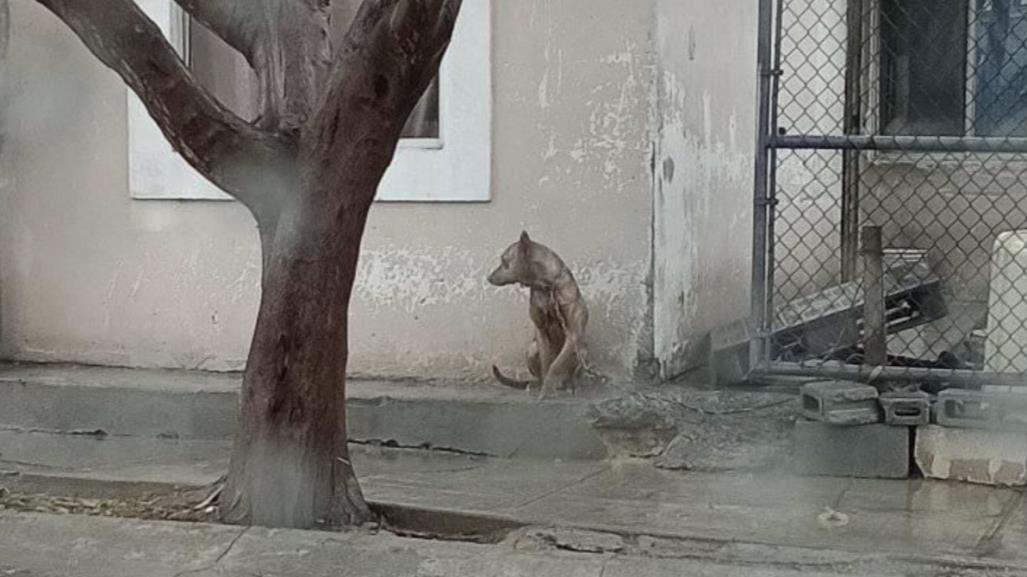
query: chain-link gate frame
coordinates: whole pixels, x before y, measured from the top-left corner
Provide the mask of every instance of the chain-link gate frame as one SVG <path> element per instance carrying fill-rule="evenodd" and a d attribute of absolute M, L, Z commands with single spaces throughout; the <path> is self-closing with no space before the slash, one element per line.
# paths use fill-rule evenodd
<path fill-rule="evenodd" d="M 982 385 L 1027 386 L 1027 190 L 1027 13 L 1019 0 L 759 0 L 758 87 L 754 203 L 752 302 L 754 338 L 750 342 L 749 366 L 754 376 L 766 375 L 906 381 L 975 388 Z M 880 322 L 887 333 L 885 357 L 872 359 L 873 330 Z M 860 251 L 860 233 L 883 237 L 884 251 Z M 879 306 L 880 320 L 865 312 Z M 955 82 L 963 82 L 961 99 Z"/>

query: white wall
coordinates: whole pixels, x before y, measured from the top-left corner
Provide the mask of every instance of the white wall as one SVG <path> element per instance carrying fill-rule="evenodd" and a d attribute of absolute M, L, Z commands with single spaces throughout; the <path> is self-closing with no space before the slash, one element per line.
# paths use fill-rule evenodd
<path fill-rule="evenodd" d="M 652 354 L 648 292 L 651 221 L 649 119 L 653 64 L 650 48 L 651 12 L 648 3 L 613 0 L 494 2 L 494 90 L 492 202 L 481 205 L 379 204 L 372 209 L 351 316 L 351 367 L 355 373 L 410 377 L 480 378 L 492 362 L 519 369 L 530 333 L 524 294 L 487 287 L 484 278 L 497 261 L 499 252 L 524 228 L 559 252 L 573 267 L 593 314 L 588 336 L 593 360 L 604 370 L 624 374 Z M 244 363 L 258 300 L 259 259 L 255 227 L 241 206 L 223 203 L 131 200 L 128 190 L 125 87 L 115 75 L 103 68 L 57 20 L 30 0 L 13 0 L 11 137 L 6 152 L 14 184 L 4 191 L 0 239 L 0 353 L 19 359 L 207 369 L 237 369 Z"/>
<path fill-rule="evenodd" d="M 656 4 L 656 50 L 658 55 L 656 188 L 654 203 L 655 270 L 654 274 L 655 348 L 664 376 L 671 377 L 704 362 L 708 332 L 722 324 L 748 316 L 749 309 L 755 109 L 757 1 L 708 2 L 700 0 L 659 0 Z"/>

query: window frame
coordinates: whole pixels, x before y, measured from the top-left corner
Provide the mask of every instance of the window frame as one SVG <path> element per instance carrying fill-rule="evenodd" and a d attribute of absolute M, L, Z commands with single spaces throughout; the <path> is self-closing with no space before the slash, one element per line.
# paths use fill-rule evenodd
<path fill-rule="evenodd" d="M 869 0 L 869 14 L 870 18 L 863 57 L 868 64 L 864 69 L 863 80 L 866 84 L 865 94 L 873 105 L 865 107 L 863 118 L 868 134 L 884 136 L 881 99 L 883 95 L 881 76 L 882 72 L 883 42 L 881 31 L 881 0 Z M 969 161 L 979 161 L 984 163 L 988 170 L 997 171 L 1007 170 L 1012 162 L 1006 155 L 991 155 L 981 160 L 981 154 L 971 152 L 959 153 L 864 150 L 860 155 L 872 166 L 914 165 L 924 170 L 957 167 Z M 966 56 L 964 70 L 964 111 L 962 116 L 964 137 L 977 137 L 975 128 L 977 75 L 970 63 L 977 61 L 977 6 L 976 0 L 968 0 L 968 24 L 966 36 Z M 1016 0 L 1023 6 L 1027 6 L 1027 0 Z M 931 138 L 933 135 L 920 135 L 921 138 Z"/>
<path fill-rule="evenodd" d="M 883 76 L 885 72 L 884 60 L 886 55 L 882 14 L 884 0 L 872 0 L 871 7 L 872 18 L 870 31 L 872 43 L 868 43 L 872 50 L 870 61 L 873 65 L 868 68 L 869 81 L 874 89 L 871 93 L 873 105 L 869 113 L 874 117 L 873 134 L 893 136 L 917 136 L 921 137 L 952 136 L 931 133 L 915 134 L 902 131 L 892 132 L 885 132 L 886 126 L 884 111 L 886 107 Z M 957 120 L 961 126 L 959 136 L 970 136 L 974 126 L 975 101 L 973 97 L 977 81 L 975 69 L 971 64 L 976 56 L 975 36 L 976 32 L 976 0 L 966 0 L 965 46 L 962 52 L 962 86 L 963 100 L 961 118 Z M 909 126 L 908 119 L 902 125 Z"/>
<path fill-rule="evenodd" d="M 864 112 L 864 124 L 868 129 L 870 134 L 884 135 L 882 61 L 884 54 L 880 15 L 882 0 L 871 0 L 869 14 L 871 18 L 868 36 L 863 57 L 870 63 L 864 69 L 865 93 L 874 104 Z M 977 128 L 977 110 L 979 74 L 977 70 L 978 44 L 978 28 L 979 24 L 977 0 L 967 0 L 967 20 L 963 74 L 964 107 L 961 120 L 962 124 L 961 137 L 974 137 L 979 136 Z M 1015 9 L 1027 10 L 1027 0 L 1012 0 Z M 918 136 L 929 138 L 935 134 L 923 134 Z"/>
<path fill-rule="evenodd" d="M 400 141 L 392 163 L 383 178 L 376 197 L 377 202 L 476 203 L 491 201 L 492 156 L 492 0 L 464 0 L 449 49 L 440 67 L 439 138 L 407 138 Z M 137 96 L 127 90 L 129 182 L 130 197 L 137 200 L 215 201 L 234 200 L 197 173 L 171 148 Z M 160 28 L 180 53 L 187 57 L 188 19 L 173 0 L 137 0 L 138 5 Z"/>

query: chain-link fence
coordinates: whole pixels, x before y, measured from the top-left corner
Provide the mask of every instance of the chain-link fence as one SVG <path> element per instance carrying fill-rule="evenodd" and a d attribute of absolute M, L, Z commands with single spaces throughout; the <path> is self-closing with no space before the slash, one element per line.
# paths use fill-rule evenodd
<path fill-rule="evenodd" d="M 963 386 L 1027 384 L 1027 169 L 1027 0 L 760 0 L 760 140 L 757 167 L 754 305 L 758 336 L 751 360 L 761 372 L 801 375 L 866 376 L 874 366 L 875 374 L 897 379 L 946 382 Z M 872 249 L 878 233 L 884 250 Z"/>

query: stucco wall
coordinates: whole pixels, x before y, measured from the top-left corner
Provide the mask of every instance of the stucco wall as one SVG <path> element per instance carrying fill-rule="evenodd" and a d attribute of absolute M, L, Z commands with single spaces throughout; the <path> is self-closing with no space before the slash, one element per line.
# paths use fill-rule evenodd
<path fill-rule="evenodd" d="M 494 2 L 494 156 L 492 202 L 480 205 L 378 204 L 372 210 L 351 318 L 351 367 L 354 373 L 426 377 L 480 377 L 492 361 L 522 370 L 523 349 L 530 336 L 524 295 L 488 287 L 483 280 L 503 249 L 524 227 L 571 263 L 593 312 L 589 338 L 592 360 L 603 370 L 624 373 L 652 354 L 647 283 L 650 270 L 651 193 L 650 170 L 651 11 L 648 3 L 614 0 Z M 243 365 L 258 301 L 259 256 L 254 225 L 241 206 L 225 203 L 130 200 L 127 187 L 126 90 L 116 76 L 102 67 L 57 20 L 28 0 L 14 0 L 9 158 L 14 183 L 7 189 L 0 241 L 2 354 L 21 359 L 78 361 L 119 365 L 233 369 Z"/>
<path fill-rule="evenodd" d="M 708 333 L 717 326 L 748 316 L 749 300 L 756 77 L 755 73 L 757 2 L 707 2 L 700 0 L 661 0 L 656 3 L 656 48 L 660 71 L 657 86 L 657 183 L 654 204 L 655 269 L 654 273 L 655 347 L 664 376 L 668 378 L 704 362 Z"/>

